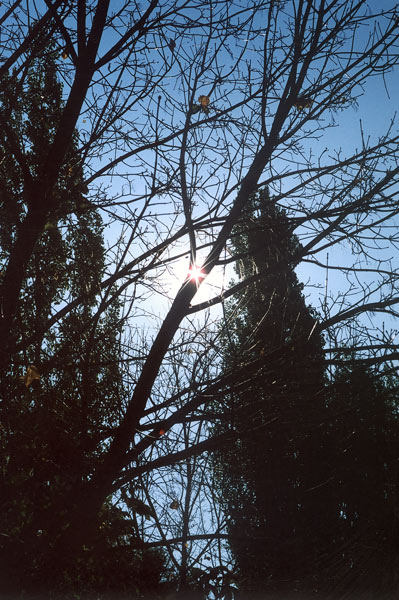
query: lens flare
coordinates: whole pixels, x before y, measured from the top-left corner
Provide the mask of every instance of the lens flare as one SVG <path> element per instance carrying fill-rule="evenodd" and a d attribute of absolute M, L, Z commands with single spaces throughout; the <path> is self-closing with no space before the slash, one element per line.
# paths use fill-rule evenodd
<path fill-rule="evenodd" d="M 192 265 L 188 271 L 188 276 L 190 280 L 194 281 L 198 284 L 200 280 L 204 278 L 206 276 L 205 275 L 200 266 L 194 265 Z"/>

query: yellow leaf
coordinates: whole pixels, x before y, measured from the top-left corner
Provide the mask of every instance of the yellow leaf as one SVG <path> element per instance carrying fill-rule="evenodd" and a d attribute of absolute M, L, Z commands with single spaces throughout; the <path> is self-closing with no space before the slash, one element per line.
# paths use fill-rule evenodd
<path fill-rule="evenodd" d="M 210 102 L 210 100 L 208 96 L 202 95 L 200 97 L 199 95 L 198 101 L 201 105 L 204 108 L 208 106 Z"/>
<path fill-rule="evenodd" d="M 34 380 L 36 380 L 40 379 L 40 374 L 37 368 L 33 365 L 29 365 L 24 376 L 22 378 L 25 385 L 28 388 Z"/>
<path fill-rule="evenodd" d="M 299 97 L 294 104 L 295 108 L 300 112 L 305 109 L 307 108 L 311 109 L 313 102 L 311 98 L 303 96 L 304 97 Z"/>

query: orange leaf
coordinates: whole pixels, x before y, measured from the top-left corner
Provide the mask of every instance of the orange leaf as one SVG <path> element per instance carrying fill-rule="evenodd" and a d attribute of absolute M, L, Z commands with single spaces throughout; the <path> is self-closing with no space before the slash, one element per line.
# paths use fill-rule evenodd
<path fill-rule="evenodd" d="M 40 374 L 37 368 L 33 365 L 29 365 L 25 374 L 22 378 L 25 385 L 28 388 L 34 380 L 36 380 L 40 379 Z"/>

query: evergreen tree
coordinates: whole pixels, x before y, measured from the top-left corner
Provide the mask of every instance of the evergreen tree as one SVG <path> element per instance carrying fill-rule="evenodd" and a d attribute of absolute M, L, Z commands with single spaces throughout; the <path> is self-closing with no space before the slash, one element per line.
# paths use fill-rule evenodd
<path fill-rule="evenodd" d="M 49 595 L 74 592 L 76 597 L 92 592 L 100 593 L 128 591 L 134 596 L 157 588 L 163 562 L 162 553 L 146 551 L 140 539 L 134 511 L 121 510 L 110 497 L 103 507 L 89 546 L 84 546 L 73 556 L 54 554 L 57 538 L 69 526 L 72 507 L 68 500 L 76 483 L 87 480 L 108 444 L 113 428 L 118 422 L 125 398 L 122 379 L 117 360 L 121 329 L 118 304 L 100 296 L 100 286 L 104 271 L 103 225 L 99 214 L 87 201 L 81 166 L 67 158 L 54 193 L 58 195 L 57 214 L 48 214 L 48 220 L 28 265 L 14 331 L 14 345 L 27 338 L 32 340 L 27 351 L 10 357 L 8 371 L 2 374 L 1 392 L 0 555 L 2 566 L 0 581 L 2 592 Z M 40 171 L 57 127 L 62 105 L 62 90 L 56 76 L 56 51 L 48 47 L 36 59 L 27 73 L 22 89 L 12 89 L 11 78 L 0 97 L 1 110 L 6 114 L 11 129 L 0 132 L 2 155 L 0 162 L 0 263 L 5 264 L 19 224 L 27 210 L 23 181 L 29 176 L 15 157 L 13 138 L 22 139 L 27 152 L 29 173 L 35 177 Z M 66 303 L 77 298 L 84 299 L 51 329 L 44 327 L 50 317 Z M 76 155 L 76 140 L 69 156 Z"/>
<path fill-rule="evenodd" d="M 378 598 L 389 597 L 399 589 L 398 568 L 399 551 L 398 542 L 398 502 L 399 498 L 398 461 L 398 401 L 397 378 L 374 372 L 361 363 L 349 362 L 338 367 L 329 391 L 329 409 L 331 417 L 331 435 L 335 447 L 333 496 L 336 509 L 336 520 L 334 540 L 331 549 L 331 559 L 326 562 L 326 575 L 337 594 L 349 594 L 372 593 Z"/>
<path fill-rule="evenodd" d="M 230 548 L 237 562 L 244 597 L 249 591 L 284 590 L 302 586 L 311 589 L 316 585 L 317 573 L 315 565 L 322 551 L 332 514 L 332 508 L 328 501 L 329 488 L 328 445 L 324 391 L 324 366 L 321 335 L 315 333 L 315 316 L 307 306 L 294 270 L 300 250 L 300 245 L 284 212 L 275 206 L 265 190 L 254 196 L 239 225 L 233 231 L 233 251 L 237 261 L 236 271 L 241 279 L 260 274 L 257 280 L 235 297 L 226 310 L 223 360 L 224 368 L 242 372 L 242 363 L 259 365 L 256 372 L 250 371 L 232 379 L 230 388 L 218 402 L 220 412 L 230 414 L 230 423 L 223 417 L 215 426 L 216 432 L 231 428 L 241 432 L 240 438 L 232 448 L 219 453 L 215 461 L 219 491 L 229 518 Z"/>
<path fill-rule="evenodd" d="M 398 561 L 397 532 L 398 482 L 397 477 L 397 380 L 371 371 L 357 361 L 342 364 L 328 383 L 326 378 L 321 336 L 314 333 L 315 316 L 307 306 L 294 270 L 300 246 L 284 213 L 273 205 L 266 192 L 252 198 L 251 204 L 233 233 L 233 250 L 237 263 L 236 271 L 241 280 L 260 273 L 260 277 L 225 308 L 223 363 L 226 371 L 232 371 L 229 387 L 214 405 L 221 415 L 213 429 L 218 432 L 233 429 L 241 434 L 234 445 L 216 454 L 214 464 L 217 493 L 229 518 L 230 549 L 236 561 L 242 598 L 249 598 L 254 591 L 267 598 L 267 592 L 303 590 L 309 597 L 314 590 L 331 593 L 335 599 L 368 592 L 386 598 L 399 587 L 396 574 Z"/>

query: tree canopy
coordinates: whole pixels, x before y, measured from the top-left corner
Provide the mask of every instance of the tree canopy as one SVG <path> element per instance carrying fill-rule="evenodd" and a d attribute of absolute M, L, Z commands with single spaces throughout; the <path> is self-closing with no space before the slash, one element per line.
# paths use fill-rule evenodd
<path fill-rule="evenodd" d="M 211 492 L 210 453 L 233 444 L 246 433 L 235 427 L 211 434 L 211 400 L 247 374 L 249 380 L 264 368 L 266 353 L 276 369 L 284 363 L 293 381 L 303 364 L 288 360 L 289 346 L 298 344 L 291 356 L 305 361 L 308 350 L 324 356 L 330 372 L 359 363 L 388 378 L 396 367 L 397 241 L 398 132 L 394 114 L 380 132 L 362 118 L 345 146 L 330 134 L 341 124 L 346 134 L 372 87 L 388 90 L 398 65 L 399 8 L 396 2 L 326 0 L 152 0 L 145 2 L 94 0 L 29 2 L 5 0 L 0 12 L 0 335 L 2 486 L 1 543 L 11 579 L 20 558 L 27 561 L 26 579 L 9 585 L 28 594 L 42 566 L 53 581 L 40 580 L 50 596 L 71 577 L 70 590 L 82 579 L 95 581 L 102 560 L 112 572 L 115 559 L 93 558 L 93 569 L 84 576 L 77 558 L 108 548 L 114 556 L 122 544 L 130 545 L 128 558 L 118 559 L 123 571 L 140 572 L 144 552 L 151 552 L 149 583 L 131 593 L 148 593 L 159 583 L 184 590 L 188 580 L 206 593 L 231 594 L 231 568 L 225 564 L 222 545 L 227 522 Z M 251 286 L 257 295 L 265 276 L 283 299 L 283 288 L 295 290 L 302 317 L 297 326 L 287 298 L 287 321 L 280 314 L 272 347 L 246 348 L 243 359 L 224 370 L 219 321 L 230 297 L 240 300 Z M 242 263 L 245 277 L 227 290 L 228 270 L 237 257 L 230 254 L 237 230 L 255 192 L 268 188 L 280 234 L 268 233 L 268 264 Z M 292 248 L 296 269 L 312 265 L 311 286 L 325 280 L 317 315 L 308 313 L 293 275 L 276 276 L 276 265 L 284 262 L 284 245 L 295 233 L 300 243 Z M 289 423 L 302 416 L 286 397 L 286 413 L 270 424 L 271 435 L 282 436 L 276 422 Z M 132 520 L 127 536 L 106 523 Z M 346 284 L 332 287 L 333 273 L 341 273 Z M 310 336 L 306 343 L 294 336 L 298 327 Z M 262 317 L 255 299 L 252 308 L 257 324 Z M 310 387 L 318 388 L 318 369 Z"/>

